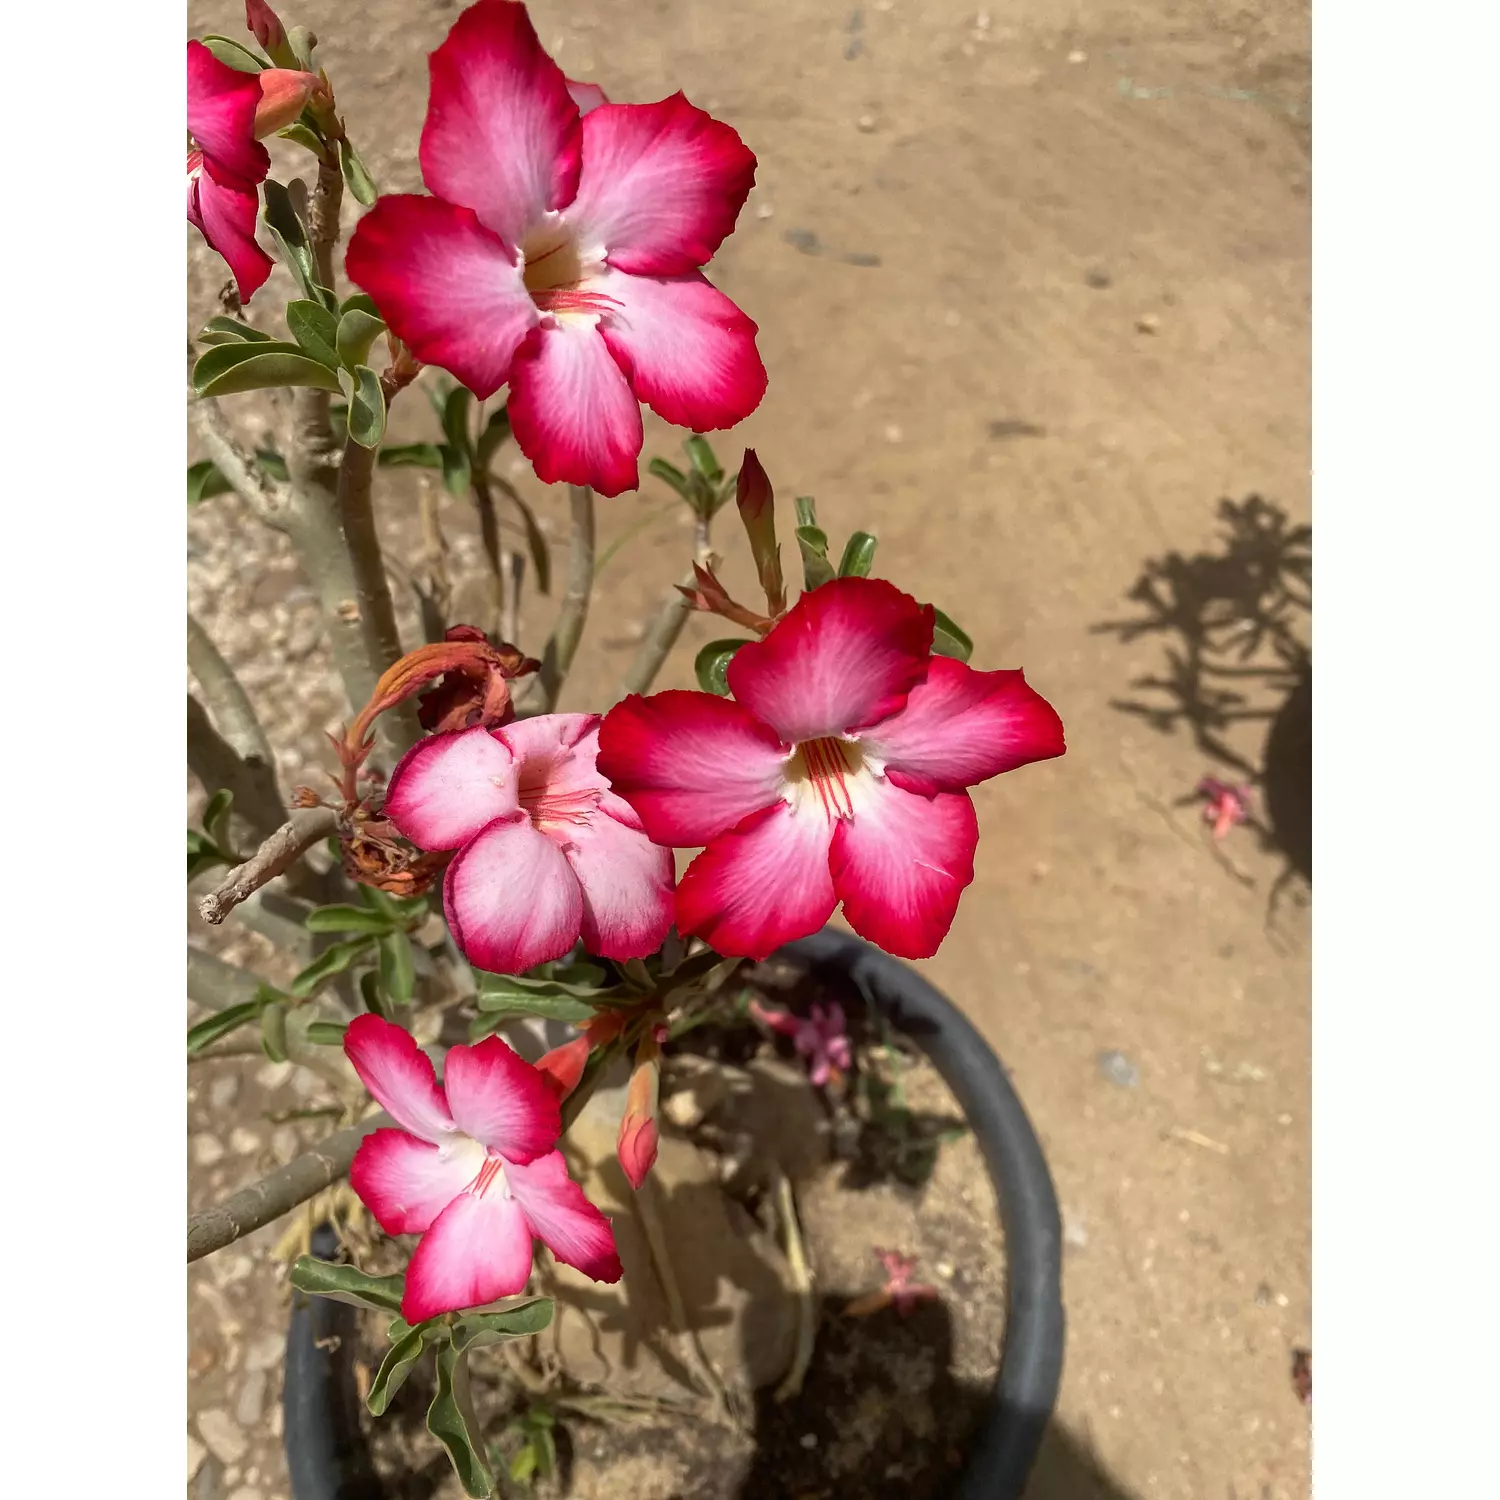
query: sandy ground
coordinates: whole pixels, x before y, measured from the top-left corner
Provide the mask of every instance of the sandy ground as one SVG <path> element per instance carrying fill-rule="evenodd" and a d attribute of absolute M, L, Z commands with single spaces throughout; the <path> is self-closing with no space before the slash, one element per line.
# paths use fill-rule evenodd
<path fill-rule="evenodd" d="M 813 493 L 836 544 L 855 526 L 880 535 L 878 570 L 953 614 L 974 637 L 977 666 L 1022 666 L 1067 722 L 1068 756 L 980 787 L 978 875 L 929 974 L 969 1011 L 1011 1068 L 1048 1150 L 1067 1218 L 1068 1354 L 1055 1445 L 1089 1453 L 1094 1495 L 1289 1500 L 1309 1487 L 1308 1418 L 1289 1381 L 1291 1350 L 1309 1334 L 1309 1068 L 1306 886 L 1270 899 L 1287 862 L 1246 827 L 1213 845 L 1189 795 L 1201 774 L 1225 769 L 1182 722 L 1120 711 L 1120 701 L 1158 702 L 1132 684 L 1167 674 L 1179 636 L 1098 629 L 1143 613 L 1126 595 L 1147 562 L 1177 552 L 1213 574 L 1220 500 L 1260 495 L 1295 524 L 1308 513 L 1308 36 L 1304 9 L 1287 3 L 1102 6 L 1023 0 L 979 10 L 971 0 L 880 0 L 855 8 L 777 0 L 632 6 L 581 0 L 532 6 L 542 36 L 572 76 L 596 78 L 617 99 L 656 99 L 678 88 L 736 126 L 760 157 L 756 191 L 711 275 L 758 321 L 772 388 L 760 410 L 720 451 L 753 443 L 783 495 Z M 351 132 L 384 189 L 414 189 L 427 52 L 457 13 L 455 4 L 375 0 L 357 10 L 309 1 L 282 13 L 318 30 Z M 635 628 L 682 565 L 686 538 L 670 518 L 635 539 L 608 571 L 565 706 L 594 706 L 618 678 Z M 1275 698 L 1250 687 L 1247 715 L 1220 738 L 1256 772 Z M 605 542 L 668 498 L 651 490 L 602 504 Z M 193 29 L 238 32 L 237 5 L 191 4 Z M 1085 1494 L 1044 1454 L 1033 1495 Z M 220 277 L 194 252 L 194 312 Z M 648 420 L 647 452 L 672 453 L 677 436 Z M 562 504 L 525 475 L 517 480 L 554 520 Z M 682 648 L 662 685 L 688 685 L 692 653 Z M 693 642 L 720 633 L 694 621 Z"/>

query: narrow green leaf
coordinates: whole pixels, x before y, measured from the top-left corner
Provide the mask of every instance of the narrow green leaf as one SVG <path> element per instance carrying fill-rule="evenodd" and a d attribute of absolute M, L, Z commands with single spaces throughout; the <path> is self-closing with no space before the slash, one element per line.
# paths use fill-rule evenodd
<path fill-rule="evenodd" d="M 557 1454 L 555 1437 L 550 1429 L 552 1422 L 548 1413 L 548 1419 L 539 1426 L 532 1439 L 533 1450 L 539 1454 L 538 1471 L 539 1477 L 545 1480 L 553 1477 L 557 1466 Z"/>
<path fill-rule="evenodd" d="M 285 30 L 287 43 L 302 70 L 309 72 L 317 72 L 313 59 L 316 38 L 313 32 L 306 26 L 296 25 Z"/>
<path fill-rule="evenodd" d="M 439 448 L 441 457 L 444 487 L 457 498 L 463 498 L 468 494 L 472 476 L 471 464 L 465 451 L 444 442 Z"/>
<path fill-rule="evenodd" d="M 228 854 L 233 853 L 233 846 L 230 836 L 230 820 L 233 804 L 233 792 L 226 787 L 214 793 L 204 810 L 202 822 L 205 833 L 218 849 Z"/>
<path fill-rule="evenodd" d="M 449 1343 L 437 1351 L 437 1389 L 427 1415 L 427 1427 L 444 1447 L 466 1494 L 474 1500 L 488 1500 L 495 1490 L 497 1479 L 486 1458 L 481 1427 L 473 1409 L 466 1358 Z"/>
<path fill-rule="evenodd" d="M 446 396 L 441 414 L 442 427 L 448 444 L 468 456 L 472 451 L 472 443 L 469 432 L 469 425 L 473 402 L 473 395 L 466 387 L 455 386 Z"/>
<path fill-rule="evenodd" d="M 810 591 L 830 581 L 836 576 L 827 555 L 827 537 L 818 527 L 810 525 L 799 525 L 795 533 L 803 563 L 805 591 Z"/>
<path fill-rule="evenodd" d="M 341 316 L 351 311 L 358 310 L 378 318 L 380 314 L 373 300 L 366 292 L 355 292 L 348 296 L 339 304 L 338 311 Z"/>
<path fill-rule="evenodd" d="M 601 966 L 587 961 L 579 960 L 560 966 L 552 966 L 552 971 L 547 977 L 547 983 L 556 983 L 571 987 L 579 993 L 585 993 L 605 987 L 609 977 L 606 969 Z"/>
<path fill-rule="evenodd" d="M 337 378 L 329 368 L 305 354 L 298 345 L 290 343 L 255 343 L 235 342 L 209 348 L 195 363 L 192 382 L 201 396 L 214 396 L 264 388 L 302 386 L 331 390 L 339 390 Z"/>
<path fill-rule="evenodd" d="M 231 861 L 198 830 L 188 829 L 187 869 L 186 878 L 189 884 L 202 873 L 219 866 L 228 866 Z"/>
<path fill-rule="evenodd" d="M 686 439 L 683 445 L 695 470 L 712 486 L 717 487 L 723 478 L 723 470 L 711 445 L 707 439 L 696 433 Z"/>
<path fill-rule="evenodd" d="M 340 348 L 338 338 L 341 323 L 321 302 L 299 299 L 289 303 L 286 309 L 287 323 L 299 346 L 314 359 L 336 371 L 340 364 Z"/>
<path fill-rule="evenodd" d="M 230 1006 L 198 1023 L 187 1032 L 186 1047 L 189 1055 L 196 1053 L 215 1041 L 244 1025 L 257 1019 L 262 1009 L 262 1004 L 259 999 Z"/>
<path fill-rule="evenodd" d="M 356 887 L 357 897 L 371 910 L 382 913 L 389 917 L 391 925 L 409 929 L 413 924 L 425 918 L 431 909 L 426 896 L 400 898 L 377 888 L 361 884 Z"/>
<path fill-rule="evenodd" d="M 358 906 L 335 904 L 314 909 L 306 916 L 305 925 L 309 931 L 331 933 L 352 933 L 380 935 L 390 931 L 395 924 L 393 917 Z"/>
<path fill-rule="evenodd" d="M 289 986 L 290 992 L 296 998 L 305 999 L 311 996 L 329 979 L 345 971 L 362 956 L 370 956 L 376 939 L 370 936 L 360 936 L 332 945 L 296 975 Z"/>
<path fill-rule="evenodd" d="M 377 200 L 378 189 L 352 144 L 346 138 L 339 141 L 338 150 L 340 165 L 345 181 L 354 197 L 362 206 L 369 207 Z"/>
<path fill-rule="evenodd" d="M 478 1009 L 496 1019 L 507 1020 L 531 1016 L 571 1023 L 589 1020 L 596 1014 L 598 1006 L 558 988 L 558 993 L 519 989 L 504 993 L 493 990 L 481 991 L 476 1001 Z M 602 1000 L 605 993 L 597 992 Z"/>
<path fill-rule="evenodd" d="M 381 449 L 378 461 L 381 466 L 416 466 L 435 469 L 442 467 L 443 460 L 440 446 L 429 442 L 385 446 Z"/>
<path fill-rule="evenodd" d="M 292 203 L 287 187 L 274 179 L 268 177 L 263 184 L 265 221 L 275 240 L 284 260 L 301 286 L 304 297 L 331 307 L 333 295 L 318 283 L 316 265 L 305 226 Z"/>
<path fill-rule="evenodd" d="M 347 1024 L 323 1021 L 315 1021 L 308 1024 L 306 1031 L 306 1038 L 309 1044 L 342 1046 Z"/>
<path fill-rule="evenodd" d="M 368 1012 L 387 1020 L 392 1020 L 392 1011 L 382 991 L 379 974 L 376 970 L 367 970 L 360 975 L 359 986 L 361 997 Z"/>
<path fill-rule="evenodd" d="M 699 685 L 706 691 L 721 696 L 728 696 L 727 671 L 728 665 L 739 648 L 749 642 L 744 639 L 721 639 L 710 642 L 700 649 L 695 658 L 694 669 Z"/>
<path fill-rule="evenodd" d="M 354 388 L 350 398 L 348 421 L 348 435 L 350 440 L 367 449 L 377 448 L 384 434 L 386 423 L 386 404 L 379 377 L 374 370 L 364 365 L 358 365 L 353 372 Z"/>
<path fill-rule="evenodd" d="M 511 1477 L 514 1481 L 528 1487 L 539 1466 L 539 1454 L 530 1441 L 510 1461 L 509 1469 Z"/>
<path fill-rule="evenodd" d="M 260 1016 L 262 1049 L 271 1062 L 281 1062 L 286 1060 L 288 1048 L 287 1041 L 287 1013 L 285 1003 L 278 1000 L 264 1006 Z"/>
<path fill-rule="evenodd" d="M 383 319 L 361 309 L 352 309 L 342 314 L 337 323 L 336 346 L 338 359 L 351 371 L 361 364 L 367 363 L 370 351 L 376 339 L 387 330 Z"/>
<path fill-rule="evenodd" d="M 374 1416 L 382 1416 L 412 1370 L 437 1325 L 436 1320 L 428 1320 L 413 1326 L 399 1321 L 392 1325 L 392 1343 L 371 1383 L 365 1403 Z"/>
<path fill-rule="evenodd" d="M 235 40 L 213 33 L 202 38 L 202 42 L 219 61 L 238 71 L 249 73 L 258 73 L 270 65 L 267 61 L 245 46 Z"/>
<path fill-rule="evenodd" d="M 233 488 L 211 460 L 202 460 L 189 466 L 187 470 L 187 504 L 192 505 L 226 492 Z"/>
<path fill-rule="evenodd" d="M 287 481 L 289 474 L 284 458 L 274 449 L 263 448 L 256 450 L 255 457 L 261 468 L 271 477 L 283 482 Z"/>
<path fill-rule="evenodd" d="M 795 500 L 795 513 L 798 526 L 817 526 L 817 521 L 814 497 L 808 496 L 798 496 Z"/>
<path fill-rule="evenodd" d="M 554 1309 L 553 1301 L 545 1297 L 535 1297 L 498 1311 L 465 1313 L 454 1323 L 452 1333 L 452 1342 L 456 1351 L 463 1353 L 470 1349 L 511 1339 L 536 1335 L 546 1329 L 552 1320 Z"/>
<path fill-rule="evenodd" d="M 510 437 L 511 429 L 508 408 L 504 404 L 491 413 L 479 437 L 476 447 L 477 466 L 482 470 L 487 470 L 493 454 Z"/>
<path fill-rule="evenodd" d="M 377 1277 L 368 1275 L 356 1267 L 336 1264 L 303 1255 L 294 1262 L 289 1275 L 292 1285 L 305 1293 L 329 1297 L 337 1301 L 399 1315 L 405 1278 L 400 1274 Z"/>
<path fill-rule="evenodd" d="M 325 157 L 326 147 L 318 134 L 311 127 L 299 120 L 277 132 L 279 137 L 293 141 L 303 146 L 315 155 L 321 162 Z"/>
<path fill-rule="evenodd" d="M 549 545 L 539 526 L 533 511 L 517 492 L 511 489 L 508 494 L 521 517 L 539 592 L 544 595 L 550 595 L 551 570 Z"/>
<path fill-rule="evenodd" d="M 877 538 L 872 534 L 857 530 L 849 538 L 843 553 L 838 572 L 840 577 L 868 577 L 877 546 Z"/>
<path fill-rule="evenodd" d="M 663 458 L 655 457 L 648 463 L 648 472 L 666 483 L 684 500 L 689 500 L 690 483 L 687 476 L 675 466 Z"/>
<path fill-rule="evenodd" d="M 272 336 L 238 319 L 225 315 L 216 315 L 208 320 L 198 337 L 199 343 L 214 344 L 228 342 L 274 342 Z"/>
<path fill-rule="evenodd" d="M 972 654 L 973 640 L 943 612 L 934 608 L 934 633 L 932 650 L 934 654 L 967 662 Z"/>
<path fill-rule="evenodd" d="M 386 933 L 379 940 L 379 968 L 380 980 L 385 993 L 394 1004 L 401 1006 L 409 1004 L 413 998 L 415 982 L 413 943 L 404 931 Z"/>

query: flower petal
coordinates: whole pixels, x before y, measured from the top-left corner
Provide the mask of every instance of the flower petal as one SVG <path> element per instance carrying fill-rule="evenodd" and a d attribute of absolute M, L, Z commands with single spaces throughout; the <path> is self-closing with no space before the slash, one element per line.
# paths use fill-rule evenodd
<path fill-rule="evenodd" d="M 631 694 L 608 712 L 600 726 L 598 767 L 617 793 L 635 809 L 650 837 L 660 844 L 687 847 L 702 845 L 779 799 L 788 752 L 775 735 L 737 703 L 707 693 L 673 690 L 646 697 Z"/>
<path fill-rule="evenodd" d="M 732 657 L 726 677 L 734 697 L 791 743 L 861 729 L 897 711 L 927 670 L 933 630 L 933 611 L 882 579 L 850 577 L 836 579 L 802 596 L 764 639 L 744 646 Z"/>
<path fill-rule="evenodd" d="M 438 1216 L 420 1242 L 407 1268 L 401 1315 L 413 1324 L 442 1313 L 480 1306 L 524 1290 L 532 1270 L 532 1234 L 519 1204 L 493 1186 L 486 1194 L 461 1193 Z"/>
<path fill-rule="evenodd" d="M 1026 683 L 1020 670 L 981 672 L 955 660 L 934 656 L 925 679 L 911 690 L 904 708 L 858 736 L 862 748 L 896 772 L 912 790 L 958 790 L 1031 762 L 1059 756 L 1065 751 L 1063 726 L 1055 710 Z"/>
<path fill-rule="evenodd" d="M 403 757 L 392 774 L 384 806 L 385 814 L 406 838 L 425 850 L 455 849 L 496 819 L 518 811 L 517 772 L 512 748 L 489 729 L 477 726 L 461 731 L 433 735 L 421 741 Z"/>
<path fill-rule="evenodd" d="M 750 816 L 732 831 L 715 838 L 687 869 L 678 885 L 676 904 L 677 924 L 682 934 L 700 936 L 720 954 L 764 959 L 780 945 L 819 930 L 832 914 L 837 899 L 829 868 L 831 830 L 828 820 L 817 810 L 800 814 L 783 801 Z"/>
<path fill-rule="evenodd" d="M 831 860 L 833 879 L 847 921 L 860 936 L 898 957 L 910 959 L 932 957 L 952 924 L 961 893 L 973 878 L 973 857 L 978 838 L 977 818 L 967 792 L 944 792 L 928 798 L 873 777 L 861 788 L 853 818 L 840 821 L 834 833 Z"/>
<path fill-rule="evenodd" d="M 493 972 L 518 973 L 566 954 L 579 937 L 582 917 L 582 895 L 578 881 L 560 850 L 520 812 L 491 824 L 461 850 L 448 867 L 444 882 L 444 906 L 450 929 L 463 954 L 477 967 Z"/>
<path fill-rule="evenodd" d="M 254 117 L 263 95 L 258 74 L 242 72 L 220 61 L 203 43 L 192 39 L 187 44 L 187 128 L 217 170 L 221 181 L 230 176 L 249 188 L 263 180 L 269 171 L 270 159 L 266 148 L 254 140 Z"/>
<path fill-rule="evenodd" d="M 220 182 L 207 168 L 200 152 L 189 153 L 187 218 L 203 235 L 209 246 L 223 258 L 234 278 L 241 303 L 247 303 L 270 275 L 274 262 L 254 239 L 260 201 L 256 189 L 234 181 Z"/>
<path fill-rule="evenodd" d="M 441 1148 L 396 1129 L 380 1129 L 363 1139 L 349 1170 L 350 1185 L 387 1234 L 424 1233 L 442 1210 L 474 1180 L 478 1164 L 472 1147 L 468 1152 Z"/>
<path fill-rule="evenodd" d="M 618 1282 L 622 1273 L 609 1220 L 586 1198 L 581 1187 L 569 1177 L 563 1153 L 557 1150 L 525 1166 L 506 1166 L 506 1180 L 533 1233 L 545 1243 L 557 1259 L 599 1282 Z"/>
<path fill-rule="evenodd" d="M 432 192 L 471 209 L 514 250 L 523 246 L 527 230 L 549 211 L 563 208 L 573 199 L 579 179 L 581 140 L 579 113 L 560 68 L 542 49 L 524 5 L 506 0 L 481 0 L 461 13 L 443 43 L 429 56 L 431 94 L 419 150 L 423 179 Z"/>
<path fill-rule="evenodd" d="M 558 1098 L 541 1073 L 495 1035 L 473 1045 L 456 1045 L 447 1052 L 444 1068 L 444 1086 L 453 1119 L 461 1130 L 511 1162 L 528 1162 L 555 1148 L 561 1129 Z"/>
<path fill-rule="evenodd" d="M 673 892 L 675 865 L 671 850 L 654 844 L 640 827 L 634 812 L 619 799 L 608 795 L 585 822 L 563 830 L 561 847 L 583 890 L 582 937 L 588 952 L 612 959 L 643 958 L 658 949 L 673 921 Z"/>
<path fill-rule="evenodd" d="M 755 344 L 756 324 L 697 271 L 670 278 L 608 272 L 588 278 L 584 289 L 610 296 L 618 305 L 601 322 L 599 330 L 637 397 L 670 423 L 698 432 L 732 427 L 757 408 L 766 390 L 767 375 Z"/>
<path fill-rule="evenodd" d="M 357 225 L 345 256 L 349 278 L 371 296 L 393 332 L 423 361 L 446 369 L 484 400 L 509 378 L 517 350 L 538 321 L 537 309 L 526 289 L 516 256 L 498 236 L 482 225 L 471 210 L 434 198 L 403 194 L 382 196 Z"/>
<path fill-rule="evenodd" d="M 497 733 L 515 756 L 519 788 L 524 799 L 542 792 L 552 796 L 603 791 L 608 784 L 596 768 L 598 714 L 571 713 L 538 715 L 512 722 Z"/>
<path fill-rule="evenodd" d="M 576 196 L 566 217 L 586 255 L 605 254 L 616 269 L 643 275 L 676 275 L 706 264 L 730 231 L 754 181 L 756 159 L 733 129 L 690 104 L 680 92 L 663 101 L 646 104 L 607 104 L 591 111 L 582 124 L 583 163 Z"/>
<path fill-rule="evenodd" d="M 511 373 L 511 392 L 507 405 L 516 441 L 544 483 L 566 482 L 592 486 L 600 495 L 613 496 L 638 485 L 637 460 L 644 439 L 639 403 L 597 328 L 597 316 L 570 314 L 534 331 L 517 351 Z"/>
<path fill-rule="evenodd" d="M 589 82 L 566 79 L 566 86 L 570 96 L 578 107 L 580 116 L 584 116 L 601 105 L 609 102 L 602 88 L 595 84 Z"/>
<path fill-rule="evenodd" d="M 451 1138 L 456 1129 L 430 1059 L 422 1052 L 409 1031 L 372 1014 L 362 1014 L 349 1023 L 344 1036 L 344 1051 L 366 1088 L 401 1127 L 424 1141 L 440 1144 Z"/>

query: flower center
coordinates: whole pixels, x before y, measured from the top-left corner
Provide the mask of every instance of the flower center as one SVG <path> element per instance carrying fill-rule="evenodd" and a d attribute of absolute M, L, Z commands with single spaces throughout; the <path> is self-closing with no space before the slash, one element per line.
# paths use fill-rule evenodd
<path fill-rule="evenodd" d="M 502 1197 L 509 1197 L 509 1191 L 503 1172 L 503 1160 L 497 1155 L 488 1153 L 474 1180 L 468 1186 L 465 1191 L 477 1197 L 483 1198 L 490 1188 L 498 1184 L 497 1190 Z"/>
<path fill-rule="evenodd" d="M 518 788 L 518 800 L 536 828 L 543 832 L 565 825 L 584 826 L 590 821 L 602 793 L 596 789 L 577 789 L 555 790 L 550 787 L 544 775 L 540 775 L 529 782 L 524 776 Z"/>
<path fill-rule="evenodd" d="M 617 300 L 599 292 L 584 289 L 581 285 L 587 274 L 576 242 L 564 225 L 553 223 L 534 230 L 527 238 L 522 249 L 524 283 L 539 311 L 554 314 L 577 313 L 604 314 L 621 305 Z"/>
<path fill-rule="evenodd" d="M 864 771 L 864 759 L 858 744 L 832 737 L 825 737 L 799 743 L 787 766 L 787 780 L 796 792 L 805 787 L 811 790 L 801 795 L 815 795 L 829 820 L 853 818 L 854 812 L 850 784 Z"/>

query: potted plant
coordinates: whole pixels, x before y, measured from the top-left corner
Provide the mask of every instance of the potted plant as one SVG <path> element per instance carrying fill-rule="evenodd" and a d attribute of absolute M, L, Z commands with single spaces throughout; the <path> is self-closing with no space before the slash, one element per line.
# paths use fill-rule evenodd
<path fill-rule="evenodd" d="M 978 827 L 967 787 L 1064 750 L 1061 721 L 1018 672 L 970 667 L 971 641 L 944 613 L 873 574 L 876 538 L 855 530 L 835 560 L 810 498 L 795 501 L 801 591 L 788 596 L 770 479 L 752 451 L 728 474 L 702 434 L 744 419 L 766 389 L 753 322 L 700 274 L 749 193 L 756 162 L 733 129 L 676 96 L 656 104 L 612 104 L 597 85 L 565 79 L 514 0 L 478 0 L 434 53 L 421 159 L 429 195 L 380 194 L 358 156 L 311 34 L 248 0 L 248 38 L 189 42 L 189 215 L 234 276 L 192 368 L 194 422 L 208 456 L 188 472 L 190 501 L 227 491 L 286 534 L 315 595 L 351 714 L 328 763 L 334 791 L 284 790 L 248 696 L 203 629 L 190 621 L 190 762 L 209 796 L 188 848 L 200 913 L 214 927 L 238 913 L 306 958 L 279 986 L 197 953 L 188 989 L 208 1013 L 188 1032 L 189 1053 L 210 1056 L 243 1027 L 257 1027 L 265 1054 L 326 1076 L 347 1118 L 317 1149 L 189 1219 L 189 1260 L 214 1252 L 347 1180 L 379 1234 L 312 1237 L 290 1272 L 299 1298 L 288 1345 L 286 1437 L 297 1499 L 379 1490 L 351 1410 L 353 1304 L 379 1314 L 385 1346 L 360 1396 L 379 1415 L 427 1380 L 426 1427 L 470 1496 L 529 1481 L 555 1459 L 554 1412 L 542 1398 L 522 1400 L 497 1450 L 475 1365 L 499 1349 L 524 1391 L 543 1340 L 567 1363 L 561 1308 L 586 1320 L 610 1287 L 654 1271 L 699 1395 L 724 1417 L 737 1399 L 700 1345 L 683 1295 L 678 1196 L 661 1188 L 676 1134 L 727 1132 L 718 1102 L 694 1102 L 693 1076 L 726 1095 L 724 1046 L 773 1064 L 777 1047 L 810 1065 L 793 1081 L 832 1157 L 864 1130 L 889 1128 L 903 1038 L 932 1062 L 983 1158 L 1005 1227 L 1005 1335 L 998 1373 L 954 1494 L 1018 1494 L 1054 1399 L 1062 1348 L 1057 1208 L 1041 1151 L 1001 1066 L 962 1013 L 902 962 L 936 953 L 971 877 Z M 557 711 L 594 594 L 594 508 L 638 484 L 642 403 L 689 430 L 686 466 L 649 465 L 694 514 L 694 553 L 606 712 Z M 473 506 L 487 564 L 481 624 L 448 619 L 446 590 L 415 585 L 426 643 L 404 650 L 371 497 L 381 466 L 427 466 Z M 568 575 L 551 631 L 532 656 L 518 640 L 520 580 L 547 585 L 551 558 L 537 517 L 491 464 L 512 441 L 543 481 L 569 485 Z M 774 1159 L 746 1191 L 781 1228 L 793 1349 L 777 1393 L 802 1385 L 813 1358 L 812 1280 L 791 1171 Z M 649 691 L 692 611 L 719 615 L 736 630 L 696 653 L 697 691 Z M 722 583 L 710 527 L 733 499 L 764 600 L 743 604 Z M 938 1299 L 902 1251 L 885 1249 L 885 1284 L 842 1309 L 849 1319 Z M 273 266 L 255 236 L 261 222 L 298 287 L 279 337 L 246 311 Z M 387 408 L 420 381 L 432 395 L 442 442 L 387 445 Z M 283 439 L 253 452 L 235 430 L 232 397 L 286 391 Z M 308 180 L 275 181 L 261 139 L 274 134 L 308 154 Z M 345 187 L 365 208 L 341 262 L 354 290 L 340 296 L 339 211 Z M 811 987 L 778 1004 L 764 977 L 773 958 Z M 582 1131 L 611 1138 L 580 1166 Z M 825 927 L 837 907 L 859 938 Z M 722 1214 L 718 1185 L 696 1196 Z"/>

